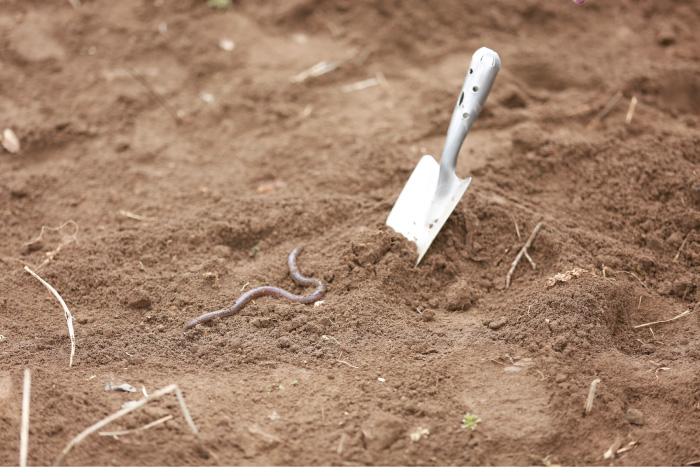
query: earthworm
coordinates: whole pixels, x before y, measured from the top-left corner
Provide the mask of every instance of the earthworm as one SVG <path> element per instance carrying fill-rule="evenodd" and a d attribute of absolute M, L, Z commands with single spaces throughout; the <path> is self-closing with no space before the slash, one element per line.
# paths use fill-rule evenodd
<path fill-rule="evenodd" d="M 301 246 L 293 250 L 289 256 L 288 261 L 289 270 L 293 280 L 298 284 L 303 286 L 316 285 L 317 287 L 314 293 L 305 296 L 295 295 L 280 288 L 269 286 L 264 286 L 253 289 L 240 296 L 231 307 L 207 313 L 198 317 L 185 326 L 185 329 L 189 329 L 197 325 L 211 320 L 215 318 L 223 318 L 234 314 L 241 310 L 248 302 L 262 296 L 268 295 L 282 297 L 295 302 L 307 304 L 315 302 L 321 299 L 325 293 L 326 289 L 325 285 L 321 280 L 309 278 L 302 276 L 296 263 L 297 257 L 305 247 Z"/>

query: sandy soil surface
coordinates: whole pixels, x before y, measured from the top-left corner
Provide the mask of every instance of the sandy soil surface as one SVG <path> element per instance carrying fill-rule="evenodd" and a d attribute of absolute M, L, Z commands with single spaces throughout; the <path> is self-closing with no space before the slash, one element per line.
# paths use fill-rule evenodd
<path fill-rule="evenodd" d="M 180 387 L 202 439 L 193 436 L 172 393 L 102 428 L 106 431 L 135 429 L 172 414 L 166 422 L 122 437 L 90 435 L 63 459 L 67 465 L 368 464 L 682 464 L 700 460 L 700 213 L 700 4 L 695 0 L 590 0 L 580 7 L 569 0 L 461 1 L 240 0 L 225 12 L 212 9 L 202 0 L 81 1 L 3 1 L 0 5 L 0 130 L 13 129 L 21 143 L 20 153 L 0 152 L 0 464 L 18 463 L 23 370 L 32 369 L 29 464 L 52 464 L 71 438 L 126 403 L 173 383 Z M 383 224 L 401 189 L 423 153 L 439 156 L 451 113 L 472 53 L 483 45 L 499 52 L 503 65 L 487 103 L 463 147 L 456 171 L 475 180 L 418 268 L 414 246 Z M 293 284 L 285 262 L 290 251 L 301 244 L 300 272 L 328 284 L 323 302 L 314 307 L 271 297 L 257 299 L 236 315 L 185 330 L 186 323 L 203 313 L 232 305 L 245 288 L 274 284 L 301 295 L 313 290 Z M 61 294 L 75 319 L 76 354 L 69 369 L 70 344 L 64 314 L 52 294 L 22 268 L 27 264 Z M 528 251 L 537 269 L 522 260 L 508 289 L 504 280 L 514 258 L 540 220 L 544 224 Z M 289 79 L 323 60 L 340 65 L 334 71 L 296 83 Z M 591 413 L 584 417 L 584 403 L 593 380 L 600 379 Z M 588 271 L 549 287 L 547 279 L 576 268 Z M 104 391 L 109 382 L 133 384 L 138 393 Z M 619 101 L 598 124 L 590 124 L 619 91 Z M 374 78 L 381 84 L 350 92 L 344 86 Z M 461 425 L 466 413 L 480 417 L 473 429 Z M 637 328 L 642 324 L 671 318 L 689 310 L 675 321 Z M 625 122 L 632 98 L 638 101 L 630 122 Z"/>

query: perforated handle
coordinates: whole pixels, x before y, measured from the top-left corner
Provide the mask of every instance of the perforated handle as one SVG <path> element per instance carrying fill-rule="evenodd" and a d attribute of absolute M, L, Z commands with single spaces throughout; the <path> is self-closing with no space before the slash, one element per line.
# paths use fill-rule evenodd
<path fill-rule="evenodd" d="M 500 56 L 494 51 L 483 46 L 473 54 L 468 71 L 452 116 L 440 162 L 440 175 L 438 185 L 438 193 L 449 188 L 455 177 L 455 170 L 459 151 L 468 132 L 482 109 L 501 66 Z"/>

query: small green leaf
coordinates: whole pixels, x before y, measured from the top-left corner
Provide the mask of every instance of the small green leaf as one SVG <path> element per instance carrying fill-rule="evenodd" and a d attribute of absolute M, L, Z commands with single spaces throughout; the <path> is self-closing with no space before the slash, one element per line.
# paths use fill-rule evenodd
<path fill-rule="evenodd" d="M 213 9 L 222 10 L 226 10 L 231 6 L 232 2 L 232 0 L 208 0 L 206 5 Z"/>
<path fill-rule="evenodd" d="M 252 258 L 253 257 L 260 251 L 260 247 L 256 245 L 257 246 L 253 246 L 249 252 L 249 256 Z"/>
<path fill-rule="evenodd" d="M 296 380 L 290 383 L 292 387 L 293 386 L 296 386 L 300 383 Z"/>
<path fill-rule="evenodd" d="M 478 416 L 473 414 L 468 413 L 463 417 L 462 421 L 461 426 L 464 430 L 468 428 L 472 430 L 476 430 L 477 424 L 481 422 L 481 420 Z"/>

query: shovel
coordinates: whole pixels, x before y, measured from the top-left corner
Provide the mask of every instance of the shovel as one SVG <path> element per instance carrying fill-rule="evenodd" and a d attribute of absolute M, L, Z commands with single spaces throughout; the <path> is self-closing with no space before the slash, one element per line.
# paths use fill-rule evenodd
<path fill-rule="evenodd" d="M 497 53 L 483 46 L 474 53 L 449 126 L 440 164 L 430 155 L 423 156 L 414 170 L 396 202 L 387 220 L 386 224 L 417 244 L 418 257 L 417 266 L 442 227 L 459 202 L 471 181 L 471 177 L 463 180 L 458 178 L 455 172 L 458 154 L 466 135 L 483 107 L 501 65 L 500 59 Z"/>

